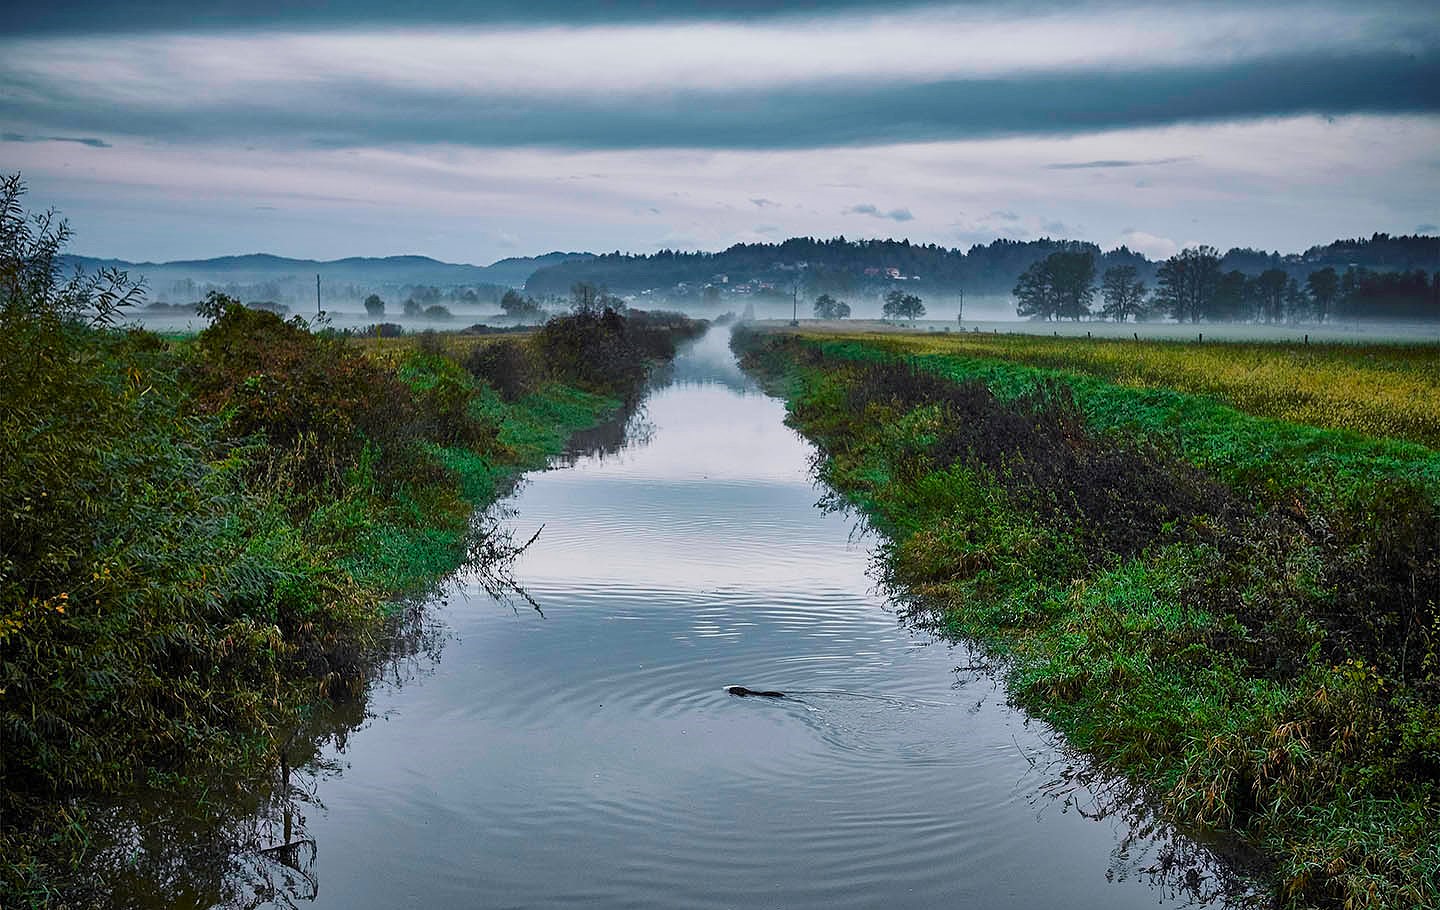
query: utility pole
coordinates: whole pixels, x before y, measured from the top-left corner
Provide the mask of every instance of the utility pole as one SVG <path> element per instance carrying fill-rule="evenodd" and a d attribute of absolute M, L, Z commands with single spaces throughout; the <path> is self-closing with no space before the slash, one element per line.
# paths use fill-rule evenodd
<path fill-rule="evenodd" d="M 798 326 L 798 290 L 800 285 L 798 278 L 792 285 L 792 317 L 791 326 Z"/>
<path fill-rule="evenodd" d="M 959 290 L 959 307 L 957 313 L 957 323 L 963 325 L 964 297 L 964 290 L 963 288 Z"/>
<path fill-rule="evenodd" d="M 321 302 L 321 276 L 317 272 L 316 279 L 316 293 L 317 315 L 317 320 L 322 317 Z"/>

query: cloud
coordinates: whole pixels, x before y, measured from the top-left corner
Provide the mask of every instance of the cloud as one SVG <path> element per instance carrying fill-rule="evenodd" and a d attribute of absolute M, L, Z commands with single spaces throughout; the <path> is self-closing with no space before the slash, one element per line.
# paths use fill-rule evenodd
<path fill-rule="evenodd" d="M 884 14 L 864 6 L 807 5 L 803 15 L 743 20 L 722 15 L 747 0 L 724 0 L 719 19 L 600 24 L 583 17 L 568 24 L 485 28 L 470 25 L 458 3 L 449 8 L 451 28 L 423 16 L 409 28 L 379 29 L 367 17 L 384 12 L 379 0 L 364 0 L 344 29 L 293 28 L 276 0 L 261 0 L 273 24 L 264 30 L 0 38 L 0 86 L 7 122 L 44 135 L 127 135 L 167 142 L 224 141 L 332 148 L 445 143 L 477 147 L 626 148 L 817 148 L 1016 135 L 1066 135 L 1137 126 L 1263 118 L 1301 113 L 1440 112 L 1440 23 L 1422 4 L 1356 8 L 1329 0 L 1303 0 L 1260 9 L 1229 3 L 1186 3 L 1161 11 L 1109 3 L 1035 9 L 1017 5 L 904 8 Z M 1057 169 L 1141 166 L 1166 161 L 1107 156 L 1049 164 Z M 696 14 L 708 4 L 690 0 Z"/>
<path fill-rule="evenodd" d="M 1424 223 L 1416 226 L 1415 231 L 1419 234 L 1428 234 L 1438 232 L 1440 232 L 1440 225 L 1432 223 Z"/>
<path fill-rule="evenodd" d="M 1435 177 L 1434 150 L 1440 146 L 1438 117 L 1342 117 L 1334 125 L 1312 116 L 1036 138 L 1029 137 L 799 150 L 574 150 L 408 145 L 330 150 L 236 143 L 121 142 L 106 134 L 31 130 L 5 121 L 0 128 L 30 134 L 101 135 L 117 144 L 103 153 L 72 143 L 2 145 L 6 167 L 26 174 L 37 208 L 56 206 L 79 228 L 78 252 L 135 259 L 180 259 L 264 249 L 327 258 L 420 251 L 457 262 L 509 255 L 491 240 L 499 229 L 525 238 L 519 250 L 590 249 L 649 251 L 665 227 L 673 226 L 707 250 L 756 239 L 755 225 L 775 226 L 776 236 L 907 235 L 913 242 L 988 243 L 998 237 L 1033 239 L 1063 221 L 1067 236 L 1111 247 L 1126 230 L 1141 229 L 1158 237 L 1298 252 L 1318 243 L 1437 220 L 1425 197 L 1412 191 Z M 1198 164 L 1173 166 L 1148 192 L 1044 169 L 1048 162 L 1138 158 L 1136 148 L 1151 158 L 1195 154 Z M 909 203 L 925 204 L 911 223 L 839 213 L 857 203 L 872 203 L 880 211 Z M 635 218 L 630 210 L 650 203 L 664 209 L 666 218 Z M 578 192 L 564 176 L 601 174 Z M 783 208 L 755 208 L 751 198 L 785 199 Z M 276 205 L 282 212 L 249 211 L 261 202 Z"/>
<path fill-rule="evenodd" d="M 1143 254 L 1153 260 L 1165 259 L 1176 254 L 1182 248 L 1175 241 L 1168 238 L 1145 232 L 1131 229 L 1123 232 L 1111 248 L 1123 245 Z"/>
<path fill-rule="evenodd" d="M 24 134 L 6 132 L 0 134 L 0 141 L 9 142 L 61 142 L 74 143 L 94 148 L 113 148 L 111 144 L 100 139 L 91 137 L 43 136 L 28 136 Z"/>
<path fill-rule="evenodd" d="M 1057 170 L 1126 168 L 1133 167 L 1156 166 L 1184 162 L 1193 160 L 1193 156 L 1179 156 L 1175 157 L 1141 160 L 1109 159 L 1079 162 L 1070 162 L 1056 163 L 1045 165 L 1046 169 Z"/>
<path fill-rule="evenodd" d="M 996 209 L 977 216 L 957 212 L 957 219 L 948 225 L 947 238 L 962 245 L 987 244 L 999 238 L 1014 240 L 1028 240 L 1042 237 L 1061 238 L 1075 238 L 1085 236 L 1071 225 L 1057 219 L 1022 214 L 1009 209 Z"/>
<path fill-rule="evenodd" d="M 760 197 L 758 198 L 751 198 L 749 201 L 757 207 L 761 208 L 770 207 L 776 207 L 781 204 L 766 198 Z"/>
<path fill-rule="evenodd" d="M 45 3 L 27 3 L 7 12 L 6 28 L 16 34 L 51 34 L 169 30 L 179 21 L 192 28 L 309 27 L 363 23 L 401 26 L 432 23 L 501 25 L 511 27 L 544 23 L 568 24 L 587 23 L 754 19 L 758 17 L 794 17 L 797 4 L 783 0 L 670 0 L 661 7 L 650 0 L 611 0 L 598 4 L 590 0 L 488 0 L 482 4 L 461 0 L 415 0 L 402 4 L 381 0 L 360 0 L 344 3 L 296 3 L 283 0 L 254 0 L 244 3 L 195 3 L 191 0 L 149 0 L 142 4 L 95 3 L 91 0 L 49 0 Z M 807 13 L 849 11 L 926 4 L 930 0 L 809 0 L 801 5 Z"/>
<path fill-rule="evenodd" d="M 892 220 L 898 222 L 906 222 L 914 219 L 913 214 L 906 208 L 899 208 L 886 211 L 882 211 L 872 204 L 857 204 L 844 210 L 843 214 L 857 214 L 866 215 L 877 218 Z"/>
<path fill-rule="evenodd" d="M 1274 117 L 1299 112 L 1440 113 L 1440 49 L 1417 57 L 1295 58 L 1236 66 L 1165 67 L 1141 71 L 1017 75 L 1004 78 L 863 86 L 798 85 L 761 91 L 678 91 L 662 96 L 576 97 L 528 102 L 517 96 L 409 86 L 377 76 L 349 83 L 283 82 L 243 97 L 175 92 L 114 98 L 96 88 L 9 75 L 0 42 L 0 93 L 11 95 L 6 111 L 11 122 L 29 122 L 50 135 L 87 132 L 160 138 L 168 142 L 222 141 L 351 149 L 376 145 L 453 144 L 476 147 L 625 148 L 803 148 L 880 145 L 1021 135 L 1056 136 L 1124 128 Z"/>
<path fill-rule="evenodd" d="M 200 32 L 187 20 L 170 34 L 11 39 L 4 43 L 3 68 L 88 87 L 111 100 L 144 94 L 177 99 L 214 98 L 247 104 L 281 86 L 352 85 L 361 82 L 400 85 L 422 92 L 557 99 L 642 95 L 661 104 L 670 92 L 766 91 L 784 86 L 915 84 L 1060 73 L 1144 72 L 1154 69 L 1244 65 L 1285 56 L 1404 56 L 1434 48 L 1437 28 L 1432 16 L 1393 10 L 1350 9 L 1327 0 L 1289 0 L 1250 9 L 1232 4 L 1180 3 L 1161 11 L 1092 0 L 1067 10 L 955 5 L 854 17 L 817 14 L 775 20 L 599 24 L 580 21 L 505 29 L 422 22 L 393 29 L 363 26 L 363 15 L 335 29 L 284 28 L 284 16 L 263 29 Z"/>

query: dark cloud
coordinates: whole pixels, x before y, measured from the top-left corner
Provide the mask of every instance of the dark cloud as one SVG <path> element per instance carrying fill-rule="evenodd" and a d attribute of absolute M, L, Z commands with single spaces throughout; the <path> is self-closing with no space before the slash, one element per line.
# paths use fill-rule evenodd
<path fill-rule="evenodd" d="M 64 142 L 75 143 L 94 148 L 112 148 L 111 144 L 100 139 L 91 137 L 43 136 L 28 136 L 24 134 L 6 132 L 0 134 L 0 141 L 9 142 Z"/>
<path fill-rule="evenodd" d="M 1078 162 L 1065 162 L 1046 165 L 1047 169 L 1059 170 L 1124 168 L 1165 165 L 1193 160 L 1191 156 L 1174 157 L 1142 160 L 1112 159 Z"/>
<path fill-rule="evenodd" d="M 906 208 L 899 208 L 886 211 L 882 211 L 872 204 L 859 204 L 850 207 L 843 212 L 847 214 L 858 214 L 901 222 L 911 221 L 915 216 Z"/>
<path fill-rule="evenodd" d="M 6 11 L 6 34 L 86 34 L 187 29 L 239 29 L 382 25 L 501 25 L 651 23 L 663 20 L 710 19 L 750 20 L 756 17 L 797 17 L 925 5 L 924 0 L 894 3 L 880 0 L 671 0 L 662 4 L 647 0 L 496 0 L 415 0 L 402 4 L 387 0 L 349 0 L 345 2 L 288 2 L 284 0 L 216 0 L 197 4 L 191 0 L 151 0 L 126 4 L 88 0 L 52 0 L 43 3 L 22 1 Z"/>
<path fill-rule="evenodd" d="M 400 143 L 451 143 L 481 147 L 529 146 L 574 149 L 671 148 L 809 148 L 1026 135 L 1059 135 L 1101 130 L 1305 114 L 1440 113 L 1440 48 L 1422 54 L 1310 55 L 1227 65 L 1054 73 L 911 84 L 795 86 L 746 91 L 679 91 L 663 97 L 614 95 L 528 102 L 514 97 L 406 87 L 385 82 L 301 85 L 271 101 L 183 106 L 169 99 L 121 104 L 74 96 L 35 78 L 0 79 L 0 115 L 49 134 L 134 135 L 173 141 L 212 140 L 355 147 Z"/>
<path fill-rule="evenodd" d="M 762 198 L 751 198 L 749 201 L 757 207 L 762 208 L 779 206 L 779 203 L 769 199 L 761 197 Z"/>

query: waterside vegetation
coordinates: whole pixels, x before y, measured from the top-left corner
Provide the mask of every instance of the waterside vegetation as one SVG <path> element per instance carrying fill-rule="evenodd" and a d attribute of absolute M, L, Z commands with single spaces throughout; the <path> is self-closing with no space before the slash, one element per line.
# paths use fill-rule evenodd
<path fill-rule="evenodd" d="M 1019 703 L 1052 723 L 1077 747 L 1144 788 L 1165 815 L 1195 830 L 1218 831 L 1266 859 L 1274 896 L 1285 906 L 1403 908 L 1440 906 L 1440 560 L 1440 459 L 1427 410 L 1440 395 L 1433 352 L 1311 347 L 1290 357 L 1275 346 L 1208 348 L 1024 338 L 907 338 L 740 331 L 735 342 L 749 367 L 788 399 L 792 423 L 819 447 L 818 474 L 885 534 L 879 561 L 887 583 L 909 598 L 916 616 L 988 648 Z M 1289 369 L 1297 375 L 1281 389 L 1314 389 L 1315 397 L 1256 394 L 1247 383 L 1277 382 Z M 1408 382 L 1415 393 L 1384 398 Z"/>
<path fill-rule="evenodd" d="M 142 293 L 120 272 L 63 280 L 59 256 L 69 230 L 54 216 L 31 217 L 22 208 L 23 183 L 13 176 L 0 189 L 0 498 L 0 905 L 103 904 L 106 885 L 96 846 L 125 822 L 104 808 L 112 798 L 150 788 L 190 789 L 203 801 L 215 786 L 252 787 L 276 761 L 289 732 L 315 700 L 352 698 L 391 631 L 397 603 L 468 562 L 487 586 L 503 588 L 503 560 L 517 545 L 476 515 L 520 471 L 543 466 L 574 431 L 593 425 L 637 393 L 649 366 L 674 354 L 676 341 L 703 331 L 703 324 L 677 317 L 597 311 L 558 316 L 532 335 L 500 337 L 425 335 L 363 343 L 211 293 L 203 309 L 211 324 L 196 337 L 168 338 L 115 325 Z"/>

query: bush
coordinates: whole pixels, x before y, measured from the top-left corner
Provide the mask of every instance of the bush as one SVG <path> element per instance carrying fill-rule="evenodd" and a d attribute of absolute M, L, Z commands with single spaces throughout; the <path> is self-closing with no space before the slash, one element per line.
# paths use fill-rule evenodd
<path fill-rule="evenodd" d="M 475 405 L 476 389 L 473 379 L 462 367 L 446 357 L 417 351 L 403 362 L 398 373 L 400 379 L 411 391 L 418 435 L 427 440 L 445 445 L 459 445 L 482 449 L 494 444 L 498 429 L 477 416 Z"/>
<path fill-rule="evenodd" d="M 626 333 L 626 318 L 608 307 L 601 314 L 583 313 L 553 317 L 535 334 L 535 343 L 551 375 L 560 380 L 578 385 L 591 391 L 627 396 L 637 392 L 646 375 L 646 356 Z"/>
<path fill-rule="evenodd" d="M 626 315 L 607 305 L 601 310 L 583 307 L 572 314 L 550 318 L 535 335 L 535 343 L 552 377 L 595 391 L 628 397 L 637 393 L 643 383 L 650 362 L 672 358 L 675 354 L 677 338 L 696 337 L 705 331 L 707 324 L 676 313 L 633 311 Z"/>
<path fill-rule="evenodd" d="M 477 345 L 467 354 L 463 366 L 474 376 L 486 382 L 497 391 L 506 402 L 513 402 L 531 392 L 538 384 L 540 373 L 532 351 L 525 342 L 514 339 L 502 339 L 491 343 Z"/>
<path fill-rule="evenodd" d="M 342 339 L 311 335 L 299 319 L 284 320 L 269 312 L 250 310 L 222 299 L 214 323 L 199 335 L 190 371 L 201 412 L 223 416 L 227 435 L 236 443 L 257 435 L 267 443 L 260 469 L 302 497 L 338 485 L 369 448 L 379 477 L 395 481 L 413 475 L 419 458 L 416 448 L 420 419 L 409 391 L 384 370 L 345 345 Z"/>

